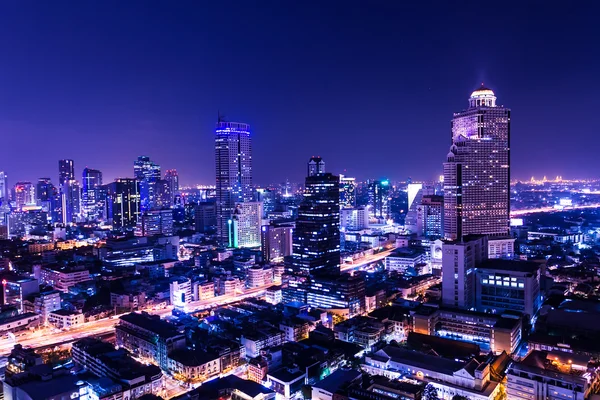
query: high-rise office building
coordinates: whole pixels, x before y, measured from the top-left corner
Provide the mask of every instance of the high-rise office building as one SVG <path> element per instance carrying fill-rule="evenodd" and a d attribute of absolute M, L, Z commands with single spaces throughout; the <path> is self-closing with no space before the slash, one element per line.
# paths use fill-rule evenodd
<path fill-rule="evenodd" d="M 340 174 L 340 208 L 352 208 L 356 206 L 356 182 L 355 178 L 345 176 Z"/>
<path fill-rule="evenodd" d="M 216 186 L 217 234 L 221 244 L 227 244 L 229 240 L 229 222 L 234 211 L 236 203 L 252 201 L 252 154 L 250 130 L 248 124 L 219 121 L 216 126 L 215 133 Z"/>
<path fill-rule="evenodd" d="M 59 160 L 59 187 L 60 187 L 67 182 L 71 180 L 75 180 L 74 168 L 74 164 L 73 160 L 69 159 Z"/>
<path fill-rule="evenodd" d="M 444 167 L 444 236 L 449 239 L 457 239 L 468 234 L 482 234 L 492 236 L 505 236 L 509 234 L 510 218 L 509 214 L 510 198 L 510 110 L 496 104 L 496 97 L 493 91 L 482 86 L 471 94 L 468 109 L 454 114 L 452 122 L 452 143 Z"/>
<path fill-rule="evenodd" d="M 173 204 L 173 194 L 172 189 L 171 182 L 165 179 L 159 179 L 154 184 L 155 199 L 153 208 L 159 209 L 166 208 L 170 208 Z"/>
<path fill-rule="evenodd" d="M 176 169 L 170 169 L 165 171 L 164 180 L 168 182 L 168 184 L 170 191 L 171 195 L 171 199 L 170 200 L 172 206 L 174 202 L 174 197 L 179 191 L 179 180 L 178 173 Z"/>
<path fill-rule="evenodd" d="M 43 207 L 43 203 L 49 202 L 53 194 L 54 189 L 54 185 L 52 183 L 50 178 L 39 178 L 36 187 L 36 199 Z"/>
<path fill-rule="evenodd" d="M 82 190 L 82 202 L 81 200 L 83 216 L 89 220 L 96 220 L 101 216 L 103 205 L 103 203 L 100 198 L 101 197 L 98 189 L 102 186 L 102 173 L 98 170 L 85 167 L 83 171 L 82 176 L 83 187 Z"/>
<path fill-rule="evenodd" d="M 230 240 L 229 247 L 246 248 L 257 247 L 261 245 L 261 230 L 263 210 L 261 202 L 247 202 L 243 203 L 237 203 L 231 220 L 230 229 Z"/>
<path fill-rule="evenodd" d="M 487 260 L 487 237 L 480 235 L 472 235 L 456 241 L 447 241 L 442 244 L 442 304 L 446 306 L 469 309 L 474 307 L 475 295 L 476 271 L 483 261 Z"/>
<path fill-rule="evenodd" d="M 140 214 L 137 222 L 135 234 L 137 236 L 156 236 L 160 235 L 165 236 L 173 236 L 173 210 L 169 209 L 164 209 L 162 210 L 151 210 Z"/>
<path fill-rule="evenodd" d="M 62 214 L 63 218 L 62 223 L 67 224 L 77 222 L 81 210 L 80 205 L 81 197 L 80 199 L 81 189 L 79 182 L 75 180 L 68 180 L 61 186 Z"/>
<path fill-rule="evenodd" d="M 139 186 L 136 179 L 126 178 L 120 178 L 106 186 L 105 184 L 107 197 L 107 217 L 115 228 L 135 228 L 140 212 L 140 201 Z"/>
<path fill-rule="evenodd" d="M 368 182 L 368 203 L 370 215 L 373 218 L 377 220 L 377 222 L 382 223 L 391 218 L 390 201 L 390 184 L 388 180 L 376 180 Z"/>
<path fill-rule="evenodd" d="M 292 234 L 294 227 L 294 223 L 290 221 L 274 221 L 269 225 L 262 226 L 261 233 L 261 248 L 265 262 L 278 261 L 283 261 L 284 258 L 292 255 Z"/>
<path fill-rule="evenodd" d="M 340 269 L 340 238 L 339 177 L 326 172 L 322 169 L 317 169 L 320 163 L 316 163 L 314 156 L 309 162 L 309 175 L 305 180 L 304 198 L 298 209 L 298 216 L 293 234 L 293 254 L 291 262 L 291 270 L 296 273 L 308 275 L 339 275 Z"/>
<path fill-rule="evenodd" d="M 35 186 L 30 182 L 17 182 L 14 187 L 14 198 L 16 205 L 17 210 L 22 210 L 24 206 L 29 205 L 36 205 Z"/>
<path fill-rule="evenodd" d="M 202 202 L 196 206 L 194 210 L 195 228 L 196 232 L 206 233 L 212 227 L 216 226 L 217 221 L 216 214 L 216 206 L 214 202 Z"/>
<path fill-rule="evenodd" d="M 139 156 L 137 160 L 134 163 L 134 174 L 135 178 L 138 182 L 139 188 L 141 211 L 147 211 L 158 207 L 157 200 L 158 182 L 161 178 L 161 167 L 147 156 Z"/>
<path fill-rule="evenodd" d="M 0 171 L 0 205 L 2 205 L 8 202 L 9 198 L 8 178 L 5 172 L 4 171 Z"/>
<path fill-rule="evenodd" d="M 431 239 L 438 239 L 443 237 L 443 196 L 433 195 L 426 195 L 421 197 L 420 205 L 417 209 L 417 227 L 416 232 L 418 236 L 422 236 Z"/>

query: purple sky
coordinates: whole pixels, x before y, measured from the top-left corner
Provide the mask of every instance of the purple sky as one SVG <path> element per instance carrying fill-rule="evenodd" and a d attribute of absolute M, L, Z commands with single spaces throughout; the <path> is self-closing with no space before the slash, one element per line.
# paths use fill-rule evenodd
<path fill-rule="evenodd" d="M 498 95 L 498 102 L 512 108 L 512 176 L 526 178 L 532 176 L 597 177 L 600 150 L 598 100 L 600 64 L 598 2 L 549 3 L 529 2 L 452 2 L 348 1 L 147 1 L 72 2 L 60 1 L 6 2 L 0 6 L 0 169 L 8 172 L 11 182 L 49 176 L 56 182 L 59 158 L 74 158 L 78 177 L 85 166 L 102 170 L 107 181 L 117 176 L 132 176 L 133 160 L 139 155 L 148 155 L 165 169 L 178 168 L 183 183 L 214 183 L 213 129 L 218 109 L 228 120 L 250 123 L 253 133 L 255 182 L 263 183 L 303 179 L 307 158 L 318 154 L 326 159 L 328 170 L 362 178 L 374 177 L 432 179 L 441 173 L 441 164 L 449 147 L 451 114 L 466 107 L 469 94 L 482 80 Z"/>

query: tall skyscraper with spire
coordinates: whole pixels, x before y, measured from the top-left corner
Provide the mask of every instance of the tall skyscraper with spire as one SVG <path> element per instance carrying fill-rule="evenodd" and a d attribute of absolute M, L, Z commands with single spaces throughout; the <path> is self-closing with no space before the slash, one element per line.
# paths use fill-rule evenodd
<path fill-rule="evenodd" d="M 510 109 L 497 105 L 495 93 L 482 85 L 470 95 L 468 109 L 454 114 L 452 122 L 452 142 L 444 167 L 444 238 L 455 240 L 471 234 L 481 234 L 491 236 L 504 236 L 509 235 L 510 215 Z"/>
<path fill-rule="evenodd" d="M 242 123 L 220 121 L 216 123 L 215 137 L 216 185 L 216 198 L 217 232 L 220 243 L 225 244 L 229 242 L 229 225 L 233 222 L 231 218 L 237 203 L 252 201 L 252 151 L 249 125 Z"/>

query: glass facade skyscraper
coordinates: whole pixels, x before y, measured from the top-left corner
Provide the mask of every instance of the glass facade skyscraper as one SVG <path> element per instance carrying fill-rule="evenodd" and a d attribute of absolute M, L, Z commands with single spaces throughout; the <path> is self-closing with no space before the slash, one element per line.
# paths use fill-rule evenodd
<path fill-rule="evenodd" d="M 69 159 L 63 159 L 59 161 L 59 187 L 60 187 L 67 182 L 71 180 L 75 180 L 74 168 L 74 164 L 73 160 Z"/>
<path fill-rule="evenodd" d="M 104 204 L 105 199 L 101 199 L 101 191 L 99 191 L 100 186 L 102 186 L 102 173 L 98 170 L 85 167 L 83 171 L 82 176 L 83 187 L 82 188 L 82 208 L 83 214 L 87 219 L 92 220 L 100 218 Z"/>
<path fill-rule="evenodd" d="M 252 151 L 249 124 L 219 121 L 216 126 L 215 135 L 216 187 L 217 233 L 220 244 L 225 244 L 229 243 L 228 226 L 235 208 L 235 204 L 252 201 Z"/>
<path fill-rule="evenodd" d="M 452 143 L 444 167 L 444 236 L 448 239 L 457 239 L 470 234 L 482 234 L 490 236 L 504 236 L 509 235 L 510 215 L 510 109 L 496 105 L 496 97 L 493 91 L 482 86 L 471 94 L 468 109 L 454 114 L 452 122 Z"/>
<path fill-rule="evenodd" d="M 324 168 L 320 169 L 311 168 L 314 164 L 314 157 L 309 162 L 309 175 L 305 180 L 304 198 L 298 209 L 298 216 L 293 234 L 293 252 L 291 264 L 291 272 L 307 275 L 340 275 L 340 233 L 339 228 L 340 220 L 339 197 L 339 177 L 325 172 Z"/>
<path fill-rule="evenodd" d="M 157 202 L 158 182 L 161 178 L 161 166 L 150 160 L 149 156 L 139 156 L 137 160 L 134 163 L 134 174 L 135 178 L 138 182 L 139 186 L 140 201 L 141 211 L 147 211 L 158 207 Z"/>
<path fill-rule="evenodd" d="M 113 227 L 118 228 L 135 228 L 140 214 L 140 201 L 139 186 L 137 180 L 128 178 L 120 178 L 106 186 L 108 218 L 112 223 Z"/>

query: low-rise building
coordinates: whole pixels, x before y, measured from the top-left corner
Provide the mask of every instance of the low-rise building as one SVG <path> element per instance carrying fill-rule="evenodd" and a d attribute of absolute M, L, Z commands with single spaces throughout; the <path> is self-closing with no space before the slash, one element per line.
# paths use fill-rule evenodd
<path fill-rule="evenodd" d="M 218 375 L 221 371 L 220 358 L 218 354 L 199 350 L 178 349 L 171 352 L 168 358 L 168 371 L 177 379 L 186 382 L 199 383 Z"/>
<path fill-rule="evenodd" d="M 279 328 L 284 333 L 285 341 L 299 341 L 305 339 L 307 339 L 312 326 L 310 322 L 303 320 L 299 318 L 286 318 L 280 323 Z"/>
<path fill-rule="evenodd" d="M 43 267 L 41 270 L 41 282 L 51 286 L 55 289 L 67 293 L 70 287 L 78 283 L 90 280 L 89 272 L 90 271 L 82 267 Z"/>
<path fill-rule="evenodd" d="M 422 306 L 411 312 L 412 320 L 412 331 L 429 335 L 437 335 L 470 342 L 476 342 L 484 350 L 488 350 L 498 354 L 505 350 L 509 355 L 517 350 L 522 338 L 522 319 L 513 315 L 501 315 L 448 308 L 441 308 Z"/>
<path fill-rule="evenodd" d="M 390 255 L 385 258 L 385 266 L 386 270 L 398 272 L 404 274 L 417 275 L 418 265 L 425 264 L 428 260 L 426 256 L 426 252 L 422 248 L 407 247 L 399 248 L 393 251 Z"/>
<path fill-rule="evenodd" d="M 246 287 L 251 288 L 260 287 L 269 284 L 273 282 L 273 269 L 270 267 L 265 267 L 256 265 L 247 269 L 246 282 Z"/>
<path fill-rule="evenodd" d="M 305 372 L 295 369 L 281 368 L 267 374 L 267 381 L 271 388 L 285 399 L 290 399 L 295 393 L 299 392 L 304 384 L 305 384 L 306 376 Z"/>
<path fill-rule="evenodd" d="M 275 329 L 262 329 L 249 332 L 244 332 L 241 338 L 241 343 L 245 348 L 247 358 L 253 358 L 260 355 L 261 350 L 282 345 L 285 341 L 285 334 L 281 330 Z"/>
<path fill-rule="evenodd" d="M 275 305 L 281 303 L 283 300 L 282 291 L 282 287 L 278 285 L 279 286 L 272 286 L 266 290 L 265 299 L 268 303 Z"/>
<path fill-rule="evenodd" d="M 598 365 L 592 363 L 589 357 L 561 352 L 554 352 L 532 351 L 522 362 L 512 362 L 507 371 L 507 377 L 506 392 L 509 399 L 560 399 L 581 400 L 588 399 L 589 394 L 598 389 L 600 375 Z"/>
<path fill-rule="evenodd" d="M 110 305 L 120 311 L 135 311 L 143 309 L 146 305 L 146 294 L 143 292 L 136 292 L 120 291 L 116 290 L 111 292 L 111 296 Z"/>
<path fill-rule="evenodd" d="M 56 290 L 51 290 L 49 291 L 45 291 L 31 296 L 24 301 L 24 312 L 32 312 L 40 315 L 40 324 L 47 326 L 49 314 L 54 311 L 61 309 L 61 303 L 60 292 Z"/>
<path fill-rule="evenodd" d="M 334 326 L 335 338 L 346 342 L 355 343 L 367 349 L 371 349 L 376 343 L 384 339 L 386 332 L 385 324 L 378 321 L 377 319 L 368 317 L 358 316 L 342 322 Z"/>
<path fill-rule="evenodd" d="M 119 382 L 123 385 L 123 398 L 127 397 L 134 399 L 141 397 L 148 394 L 158 395 L 163 388 L 163 375 L 159 367 L 152 365 L 144 365 L 132 359 L 124 349 L 116 350 L 112 344 L 88 337 L 80 340 L 74 343 L 71 350 L 73 362 L 85 368 L 98 377 L 107 377 L 115 380 Z"/>
<path fill-rule="evenodd" d="M 58 329 L 69 329 L 81 325 L 85 322 L 84 314 L 77 312 L 71 311 L 64 309 L 60 309 L 55 311 L 50 312 L 48 318 L 48 323 Z"/>
<path fill-rule="evenodd" d="M 40 316 L 35 313 L 25 313 L 14 316 L 7 317 L 0 319 L 0 338 L 4 338 L 11 334 L 17 335 L 31 329 L 38 327 L 40 323 Z"/>
<path fill-rule="evenodd" d="M 488 363 L 474 358 L 467 362 L 451 360 L 437 356 L 409 350 L 393 346 L 388 346 L 365 357 L 365 363 L 361 366 L 368 374 L 381 375 L 394 379 L 404 376 L 432 385 L 438 391 L 438 397 L 445 399 L 450 399 L 454 396 L 462 396 L 474 400 L 493 400 L 500 391 L 500 385 L 490 379 L 490 367 Z"/>
<path fill-rule="evenodd" d="M 120 317 L 119 324 L 115 327 L 116 339 L 117 345 L 121 346 L 138 356 L 154 363 L 164 370 L 168 370 L 168 356 L 172 351 L 185 348 L 185 336 L 174 325 L 162 320 L 157 316 L 153 316 L 146 313 L 132 313 Z"/>
<path fill-rule="evenodd" d="M 263 381 L 265 381 L 268 371 L 268 363 L 266 359 L 261 356 L 253 358 L 248 361 L 248 367 L 247 371 L 249 380 L 262 384 Z"/>

